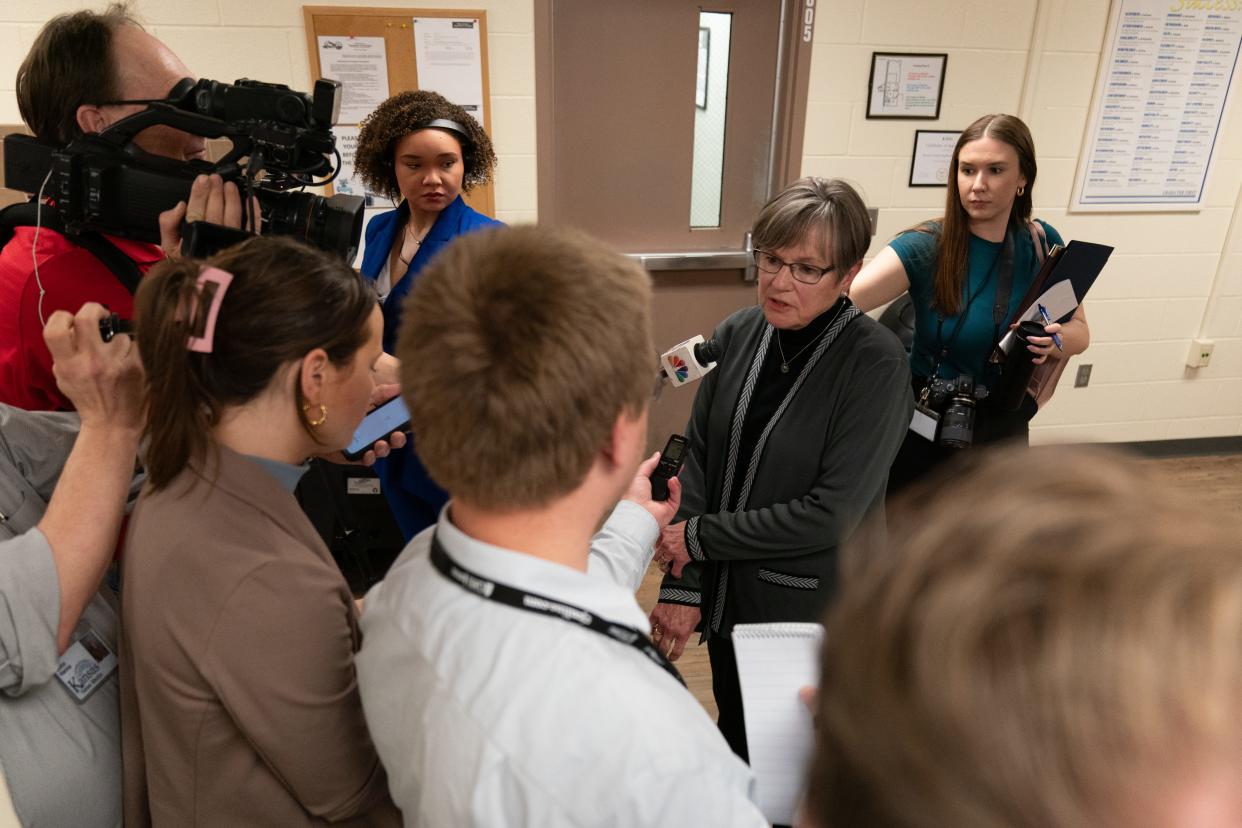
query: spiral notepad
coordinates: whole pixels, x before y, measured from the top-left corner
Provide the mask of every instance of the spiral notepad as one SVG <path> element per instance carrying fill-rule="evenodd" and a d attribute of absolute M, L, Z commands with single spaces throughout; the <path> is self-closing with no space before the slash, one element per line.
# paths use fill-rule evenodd
<path fill-rule="evenodd" d="M 814 745 L 811 713 L 797 696 L 800 688 L 819 684 L 819 656 L 823 633 L 822 625 L 811 623 L 737 624 L 732 632 L 741 687 L 750 763 L 756 777 L 758 805 L 765 816 L 775 824 L 791 824 L 804 790 L 806 770 Z"/>

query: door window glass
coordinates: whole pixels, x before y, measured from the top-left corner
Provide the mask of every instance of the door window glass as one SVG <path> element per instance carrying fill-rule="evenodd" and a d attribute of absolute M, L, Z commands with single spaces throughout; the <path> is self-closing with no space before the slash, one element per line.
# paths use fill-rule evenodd
<path fill-rule="evenodd" d="M 695 93 L 695 119 L 690 226 L 696 228 L 720 227 L 727 94 L 732 13 L 700 12 L 697 47 L 698 53 Z"/>

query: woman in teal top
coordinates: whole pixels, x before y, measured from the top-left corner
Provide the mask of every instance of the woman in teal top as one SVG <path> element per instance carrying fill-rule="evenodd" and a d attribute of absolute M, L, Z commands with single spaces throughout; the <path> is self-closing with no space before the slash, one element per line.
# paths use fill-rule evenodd
<path fill-rule="evenodd" d="M 949 380 L 968 376 L 978 385 L 995 392 L 1000 370 L 988 361 L 995 345 L 1006 332 L 1039 269 L 1043 251 L 1064 241 L 1052 226 L 1031 219 L 1036 164 L 1033 141 L 1026 125 L 1014 115 L 987 115 L 963 130 L 952 156 L 944 216 L 901 233 L 860 271 L 850 291 L 851 300 L 863 310 L 875 309 L 909 291 L 916 317 L 910 361 L 917 400 L 933 376 Z M 1030 337 L 1028 347 L 1038 365 L 1049 359 L 1066 359 L 1087 349 L 1089 332 L 1081 304 L 1069 321 L 1045 325 L 1045 336 Z M 1036 401 L 1027 395 L 1017 412 L 1005 412 L 981 402 L 974 427 L 973 444 L 1027 438 L 1029 420 L 1037 411 Z M 956 452 L 910 431 L 890 473 L 890 494 L 951 456 Z"/>

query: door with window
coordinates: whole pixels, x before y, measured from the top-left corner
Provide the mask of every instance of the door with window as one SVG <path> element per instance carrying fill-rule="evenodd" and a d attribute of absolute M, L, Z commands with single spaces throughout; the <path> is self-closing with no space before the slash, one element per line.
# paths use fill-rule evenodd
<path fill-rule="evenodd" d="M 540 223 L 569 224 L 594 234 L 642 262 L 654 277 L 656 345 L 663 350 L 699 332 L 706 336 L 729 313 L 755 302 L 755 282 L 747 234 L 755 215 L 767 198 L 799 175 L 814 0 L 722 0 L 710 4 L 680 0 L 539 0 L 535 1 Z M 659 449 L 670 432 L 684 430 L 695 387 L 669 388 L 652 410 L 650 440 Z"/>

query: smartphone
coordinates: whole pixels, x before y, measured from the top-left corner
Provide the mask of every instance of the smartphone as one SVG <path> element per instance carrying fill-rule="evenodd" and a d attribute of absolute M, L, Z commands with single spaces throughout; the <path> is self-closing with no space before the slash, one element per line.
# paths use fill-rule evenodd
<path fill-rule="evenodd" d="M 683 465 L 688 441 L 684 436 L 672 434 L 662 452 L 659 462 L 651 476 L 652 499 L 656 501 L 665 501 L 669 498 L 668 480 L 677 475 Z"/>
<path fill-rule="evenodd" d="M 409 425 L 409 413 L 400 394 L 369 412 L 356 431 L 350 444 L 343 452 L 345 457 L 350 460 L 356 460 L 362 457 L 377 441 L 386 439 L 393 432 L 406 430 Z"/>

